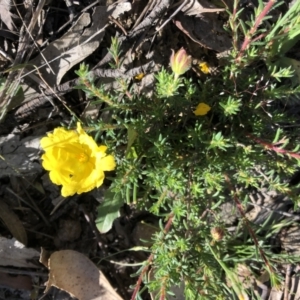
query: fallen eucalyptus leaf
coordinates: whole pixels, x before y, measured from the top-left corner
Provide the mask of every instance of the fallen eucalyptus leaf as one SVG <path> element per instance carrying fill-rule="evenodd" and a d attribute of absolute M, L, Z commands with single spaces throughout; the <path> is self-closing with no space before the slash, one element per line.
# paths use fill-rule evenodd
<path fill-rule="evenodd" d="M 182 13 L 179 13 L 174 20 L 175 25 L 185 34 L 191 39 L 195 42 L 201 45 L 202 47 L 211 49 L 218 52 L 222 52 L 231 49 L 231 38 L 226 32 L 223 28 L 222 20 L 221 22 L 216 14 L 201 14 L 200 17 L 193 17 L 187 16 Z"/>
<path fill-rule="evenodd" d="M 49 278 L 45 292 L 49 290 L 51 286 L 54 286 L 69 293 L 70 295 L 81 300 L 123 300 L 114 290 L 104 275 L 87 257 L 80 253 L 72 250 L 62 250 L 53 253 L 48 260 L 48 267 L 50 271 Z"/>

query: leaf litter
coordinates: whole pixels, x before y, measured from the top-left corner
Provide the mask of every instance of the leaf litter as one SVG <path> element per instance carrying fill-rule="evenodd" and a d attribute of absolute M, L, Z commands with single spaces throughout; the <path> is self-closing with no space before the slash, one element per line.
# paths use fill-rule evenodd
<path fill-rule="evenodd" d="M 129 277 L 137 269 L 130 267 L 116 267 L 105 261 L 100 262 L 101 272 L 90 259 L 122 251 L 140 244 L 140 239 L 152 239 L 144 231 L 135 229 L 142 219 L 156 225 L 157 221 L 153 216 L 125 206 L 121 209 L 117 224 L 113 227 L 113 219 L 104 208 L 97 221 L 95 213 L 99 201 L 103 201 L 103 194 L 96 192 L 64 201 L 51 216 L 53 198 L 58 198 L 54 190 L 43 181 L 39 189 L 41 171 L 38 159 L 38 148 L 32 144 L 26 145 L 37 137 L 43 135 L 58 123 L 71 118 L 62 105 L 65 101 L 78 115 L 87 107 L 73 89 L 75 83 L 73 71 L 81 61 L 88 60 L 92 67 L 91 75 L 103 81 L 123 76 L 128 80 L 144 72 L 144 77 L 133 82 L 135 91 L 147 90 L 151 93 L 155 70 L 167 65 L 171 49 L 178 48 L 184 45 L 195 59 L 199 60 L 211 53 L 213 64 L 218 60 L 215 54 L 225 52 L 231 48 L 231 40 L 224 28 L 224 7 L 218 7 L 207 1 L 195 1 L 191 0 L 177 1 L 174 8 L 170 0 L 154 1 L 100 1 L 102 7 L 91 4 L 89 8 L 80 4 L 69 6 L 69 1 L 59 10 L 55 9 L 55 0 L 51 7 L 42 0 L 36 10 L 28 3 L 18 8 L 8 0 L 0 0 L 0 18 L 9 34 L 19 29 L 19 45 L 8 35 L 0 34 L 1 49 L 4 63 L 0 65 L 2 71 L 12 68 L 4 89 L 16 83 L 14 97 L 7 99 L 3 92 L 0 108 L 7 107 L 5 120 L 1 115 L 0 134 L 0 146 L 5 162 L 0 176 L 1 184 L 0 192 L 2 209 L 0 214 L 3 224 L 0 241 L 0 258 L 1 272 L 7 275 L 13 272 L 11 268 L 20 268 L 25 274 L 27 270 L 39 269 L 30 273 L 31 277 L 43 284 L 49 274 L 45 299 L 53 299 L 51 295 L 54 286 L 80 299 L 130 299 L 130 285 L 134 283 Z M 118 70 L 106 67 L 112 58 L 106 49 L 112 36 L 118 37 L 123 55 L 127 58 L 126 63 Z M 144 251 L 116 254 L 113 260 L 119 260 L 124 265 L 145 260 Z M 290 244 L 298 238 L 298 227 L 281 235 L 282 244 L 288 249 L 297 249 Z M 21 202 L 18 198 L 33 198 L 46 217 L 42 217 L 34 208 Z M 277 195 L 265 197 L 260 196 L 258 205 L 275 206 Z M 264 222 L 270 214 L 262 214 L 263 208 L 252 211 L 252 218 Z M 41 259 L 46 267 L 36 261 L 41 247 L 46 247 L 52 254 L 46 255 L 42 249 Z M 271 290 L 269 300 L 281 299 L 282 291 Z M 238 277 L 249 277 L 246 266 L 240 265 Z M 26 277 L 14 286 L 16 290 L 28 285 Z M 298 279 L 293 275 L 291 289 L 296 295 Z M 4 151 L 10 144 L 9 138 L 16 139 L 12 152 Z M 30 249 L 20 244 L 16 239 L 29 244 Z M 0 284 L 7 286 L 5 278 L 0 277 Z M 19 182 L 13 186 L 12 177 L 18 178 Z M 259 279 L 249 278 L 254 282 L 266 282 Z M 17 93 L 18 85 L 22 87 L 23 93 Z M 12 187 L 17 197 L 7 191 Z M 44 13 L 41 24 L 36 21 Z M 156 36 L 156 43 L 154 48 L 152 37 Z M 116 207 L 122 202 L 116 199 Z M 13 299 L 13 291 L 7 299 Z M 13 136 L 8 136 L 7 131 Z"/>

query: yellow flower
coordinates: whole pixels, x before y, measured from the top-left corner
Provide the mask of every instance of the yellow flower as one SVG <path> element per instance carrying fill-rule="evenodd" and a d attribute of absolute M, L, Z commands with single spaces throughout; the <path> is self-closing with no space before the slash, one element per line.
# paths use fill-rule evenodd
<path fill-rule="evenodd" d="M 205 74 L 211 73 L 210 72 L 210 68 L 207 62 L 200 62 L 199 65 L 200 70 Z"/>
<path fill-rule="evenodd" d="M 42 156 L 42 166 L 51 173 L 49 175 L 52 182 L 58 185 L 62 185 L 61 194 L 65 197 L 90 191 L 96 187 L 101 186 L 105 177 L 104 171 L 110 171 L 115 169 L 116 164 L 113 156 L 105 154 L 107 147 L 102 145 L 98 146 L 92 137 L 87 134 L 82 128 L 79 122 L 77 124 L 77 131 L 69 130 L 62 128 L 56 128 L 53 133 L 49 133 L 48 136 L 41 139 L 40 143 L 45 152 Z"/>
<path fill-rule="evenodd" d="M 202 116 L 207 114 L 209 110 L 210 112 L 211 108 L 209 105 L 208 105 L 204 103 L 199 103 L 194 112 L 195 115 L 198 116 Z"/>

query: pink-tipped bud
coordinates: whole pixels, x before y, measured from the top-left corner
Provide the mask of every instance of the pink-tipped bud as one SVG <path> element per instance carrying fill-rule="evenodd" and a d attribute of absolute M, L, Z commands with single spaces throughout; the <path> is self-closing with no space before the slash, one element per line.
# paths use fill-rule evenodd
<path fill-rule="evenodd" d="M 176 79 L 190 69 L 192 60 L 191 56 L 188 56 L 186 52 L 182 47 L 180 50 L 175 53 L 173 49 L 172 52 L 172 54 L 170 58 L 170 65 L 175 75 L 175 77 Z"/>

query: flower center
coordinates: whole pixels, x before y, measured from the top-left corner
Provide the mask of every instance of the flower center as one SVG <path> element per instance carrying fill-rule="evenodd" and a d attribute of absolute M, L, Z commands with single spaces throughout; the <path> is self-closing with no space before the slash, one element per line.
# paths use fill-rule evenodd
<path fill-rule="evenodd" d="M 82 152 L 80 153 L 79 153 L 77 157 L 79 162 L 83 163 L 88 161 L 89 158 L 87 154 L 83 152 Z"/>

